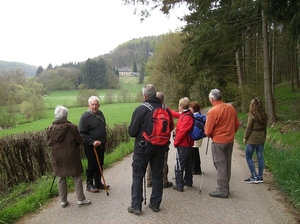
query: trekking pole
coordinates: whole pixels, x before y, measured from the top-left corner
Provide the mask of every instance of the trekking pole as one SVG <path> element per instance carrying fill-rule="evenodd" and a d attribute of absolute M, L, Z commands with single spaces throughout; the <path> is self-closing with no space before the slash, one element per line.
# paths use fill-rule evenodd
<path fill-rule="evenodd" d="M 203 181 L 204 173 L 204 169 L 206 165 L 207 157 L 208 148 L 209 142 L 209 137 L 207 140 L 206 152 L 205 153 L 206 156 L 204 157 L 206 157 L 204 163 L 204 165 L 202 169 L 202 174 L 200 184 L 199 191 L 199 195 L 201 192 Z"/>
<path fill-rule="evenodd" d="M 175 173 L 175 182 L 177 179 L 177 175 L 182 175 L 182 172 L 180 162 L 178 153 L 178 149 L 176 149 L 176 158 Z"/>
<path fill-rule="evenodd" d="M 147 200 L 146 195 L 146 179 L 144 175 L 144 203 L 146 206 L 146 198 Z"/>
<path fill-rule="evenodd" d="M 103 173 L 100 162 L 98 156 L 96 149 L 96 147 L 94 147 L 94 151 L 97 161 L 101 175 L 103 179 L 104 185 L 105 191 L 106 189 L 107 196 L 109 196 L 109 195 L 105 179 Z"/>
<path fill-rule="evenodd" d="M 176 163 L 177 169 L 177 171 L 181 171 L 181 167 L 178 153 L 178 151 L 176 148 L 176 157 L 177 165 Z"/>
<path fill-rule="evenodd" d="M 49 195 L 51 195 L 52 187 L 53 189 L 54 182 L 56 178 L 56 175 L 54 175 L 51 187 L 49 193 Z"/>

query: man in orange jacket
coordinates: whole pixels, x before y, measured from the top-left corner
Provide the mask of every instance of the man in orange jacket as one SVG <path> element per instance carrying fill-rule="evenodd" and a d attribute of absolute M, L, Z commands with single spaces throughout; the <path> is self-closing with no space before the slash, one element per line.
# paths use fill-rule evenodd
<path fill-rule="evenodd" d="M 212 139 L 211 149 L 212 153 L 213 162 L 215 167 L 217 171 L 217 189 L 209 194 L 212 197 L 224 198 L 228 198 L 229 190 L 229 184 L 231 173 L 231 167 L 232 153 L 234 141 L 234 136 L 240 125 L 236 112 L 233 106 L 222 101 L 222 93 L 217 89 L 212 89 L 209 95 L 209 101 L 214 107 L 207 112 L 207 118 L 204 130 L 207 137 Z"/>

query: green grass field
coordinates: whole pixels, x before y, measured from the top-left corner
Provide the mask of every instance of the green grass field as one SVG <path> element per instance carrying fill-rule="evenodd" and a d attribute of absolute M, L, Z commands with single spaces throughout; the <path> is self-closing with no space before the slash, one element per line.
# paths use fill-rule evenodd
<path fill-rule="evenodd" d="M 104 114 L 108 126 L 113 126 L 114 124 L 118 124 L 126 122 L 129 126 L 130 119 L 131 121 L 131 116 L 133 111 L 140 103 L 118 103 L 112 104 L 101 105 L 100 109 Z M 43 130 L 49 126 L 54 120 L 54 109 L 46 110 L 46 117 L 47 118 L 16 126 L 6 130 L 0 131 L 0 137 L 5 135 L 21 133 L 28 131 L 36 131 Z M 80 117 L 89 107 L 81 107 L 79 108 L 69 108 L 69 113 L 68 120 L 77 125 L 79 121 Z"/>
<path fill-rule="evenodd" d="M 36 131 L 43 130 L 49 126 L 53 122 L 54 118 L 54 110 L 57 105 L 63 105 L 69 109 L 69 113 L 68 120 L 77 125 L 79 121 L 80 117 L 88 108 L 88 102 L 86 107 L 74 107 L 74 103 L 78 94 L 79 90 L 66 90 L 64 91 L 53 91 L 48 96 L 44 96 L 44 100 L 46 107 L 46 118 L 40 120 L 28 122 L 21 114 L 16 114 L 19 125 L 6 130 L 0 131 L 0 137 L 7 135 L 12 134 L 22 133 L 28 131 Z M 120 89 L 107 90 L 107 89 L 97 91 L 100 98 L 100 109 L 104 114 L 106 118 L 107 125 L 111 127 L 115 124 L 125 123 L 129 124 L 133 110 L 141 103 L 136 102 L 134 103 L 119 103 L 105 104 L 104 98 L 105 94 L 109 91 L 115 96 L 123 90 L 126 89 L 134 98 L 141 92 L 143 85 L 138 83 L 138 78 L 134 77 L 121 77 L 120 81 L 122 88 Z"/>

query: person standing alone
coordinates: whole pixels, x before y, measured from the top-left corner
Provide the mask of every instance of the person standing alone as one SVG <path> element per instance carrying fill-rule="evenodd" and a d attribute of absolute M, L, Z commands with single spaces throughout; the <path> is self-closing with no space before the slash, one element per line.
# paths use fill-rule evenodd
<path fill-rule="evenodd" d="M 215 167 L 217 171 L 217 189 L 209 194 L 212 197 L 224 198 L 228 198 L 229 190 L 229 183 L 231 175 L 231 167 L 232 155 L 234 140 L 234 136 L 240 125 L 236 112 L 233 106 L 222 101 L 222 93 L 217 89 L 212 89 L 209 95 L 209 101 L 213 106 L 206 114 L 207 118 L 204 130 L 207 137 L 212 139 L 211 147 L 213 162 Z"/>
<path fill-rule="evenodd" d="M 99 192 L 99 189 L 105 189 L 104 185 L 101 181 L 101 175 L 99 166 L 97 160 L 98 156 L 102 171 L 103 170 L 104 154 L 107 144 L 106 120 L 103 114 L 99 109 L 100 105 L 100 99 L 96 96 L 91 96 L 88 100 L 88 111 L 84 112 L 81 117 L 79 123 L 79 131 L 83 138 L 83 143 L 86 157 L 88 162 L 88 166 L 86 170 L 87 181 L 87 185 L 86 189 L 92 193 Z M 96 149 L 97 157 L 95 153 L 94 148 Z M 106 187 L 107 189 L 111 186 L 107 185 Z"/>
<path fill-rule="evenodd" d="M 264 162 L 263 153 L 267 130 L 267 116 L 264 108 L 262 103 L 259 99 L 255 98 L 250 103 L 248 117 L 248 121 L 246 129 L 244 136 L 244 144 L 246 144 L 246 148 L 245 153 L 247 163 L 251 174 L 250 178 L 245 180 L 246 183 L 264 183 L 263 178 Z M 258 175 L 255 167 L 252 157 L 255 150 L 258 162 Z"/>

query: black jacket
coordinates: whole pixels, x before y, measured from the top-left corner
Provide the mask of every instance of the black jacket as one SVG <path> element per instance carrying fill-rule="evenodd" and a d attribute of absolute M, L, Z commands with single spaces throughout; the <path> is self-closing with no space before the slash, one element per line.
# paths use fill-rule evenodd
<path fill-rule="evenodd" d="M 140 105 L 133 111 L 131 122 L 128 129 L 128 132 L 130 136 L 135 138 L 134 152 L 137 153 L 151 153 L 155 151 L 156 150 L 167 150 L 169 149 L 168 145 L 166 146 L 154 146 L 149 143 L 146 143 L 142 135 L 142 132 L 146 131 L 148 133 L 146 134 L 151 134 L 147 128 L 148 126 L 149 128 L 149 122 L 152 122 L 152 113 L 146 106 L 142 105 Z M 151 97 L 147 99 L 144 101 L 149 103 L 153 106 L 154 110 L 156 108 L 162 107 L 162 105 L 160 99 L 156 97 Z"/>
<path fill-rule="evenodd" d="M 94 141 L 98 140 L 102 143 L 108 142 L 107 141 L 106 122 L 103 114 L 99 109 L 96 115 L 89 111 L 87 111 L 81 116 L 78 127 L 79 131 L 83 138 L 83 141 L 84 145 L 93 145 Z"/>

